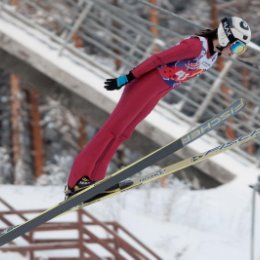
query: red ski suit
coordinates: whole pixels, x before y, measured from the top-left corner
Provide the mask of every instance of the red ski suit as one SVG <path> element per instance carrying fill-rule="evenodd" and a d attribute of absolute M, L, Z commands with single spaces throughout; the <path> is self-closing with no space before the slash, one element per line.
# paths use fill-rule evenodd
<path fill-rule="evenodd" d="M 119 102 L 110 116 L 94 137 L 83 149 L 76 157 L 73 164 L 68 181 L 68 185 L 70 188 L 74 187 L 78 180 L 85 176 L 94 181 L 104 179 L 108 165 L 120 144 L 131 136 L 135 128 L 152 110 L 161 98 L 167 94 L 172 88 L 165 81 L 159 72 L 158 67 L 168 64 L 174 61 L 178 61 L 190 59 L 196 57 L 201 53 L 202 45 L 198 37 L 192 37 L 182 41 L 178 44 L 166 50 L 152 56 L 131 71 L 136 78 L 124 87 L 124 91 Z"/>

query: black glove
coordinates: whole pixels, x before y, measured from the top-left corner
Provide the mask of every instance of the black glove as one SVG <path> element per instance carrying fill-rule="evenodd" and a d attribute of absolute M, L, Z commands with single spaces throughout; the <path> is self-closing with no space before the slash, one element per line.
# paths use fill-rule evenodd
<path fill-rule="evenodd" d="M 130 82 L 131 81 L 135 79 L 135 78 L 131 71 L 126 75 L 122 75 L 117 78 L 111 79 L 107 79 L 105 82 L 105 86 L 104 86 L 107 90 L 111 91 L 112 90 L 118 90 L 123 86 Z"/>

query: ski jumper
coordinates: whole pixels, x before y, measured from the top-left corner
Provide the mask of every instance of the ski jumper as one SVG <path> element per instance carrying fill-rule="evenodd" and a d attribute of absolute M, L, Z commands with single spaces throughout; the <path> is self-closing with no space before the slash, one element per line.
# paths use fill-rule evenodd
<path fill-rule="evenodd" d="M 200 74 L 208 69 L 213 65 L 217 58 L 217 53 L 210 53 L 207 38 L 196 36 L 191 36 L 168 49 L 152 56 L 132 70 L 135 79 L 125 86 L 123 93 L 116 107 L 107 120 L 94 137 L 83 149 L 76 157 L 72 166 L 68 182 L 70 188 L 74 187 L 79 180 L 84 176 L 94 181 L 100 180 L 104 178 L 110 161 L 121 143 L 130 137 L 136 127 L 153 109 L 160 99 L 166 95 L 171 90 L 177 87 L 183 82 Z"/>

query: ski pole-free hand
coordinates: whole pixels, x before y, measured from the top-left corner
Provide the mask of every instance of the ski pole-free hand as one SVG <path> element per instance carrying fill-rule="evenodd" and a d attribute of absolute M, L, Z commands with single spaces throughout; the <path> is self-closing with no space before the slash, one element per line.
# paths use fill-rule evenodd
<path fill-rule="evenodd" d="M 130 73 L 126 75 L 122 75 L 117 78 L 112 79 L 108 79 L 105 81 L 105 85 L 104 87 L 109 91 L 114 90 L 118 90 L 125 85 L 134 79 L 135 79 L 134 74 L 133 76 L 132 72 L 128 72 Z"/>

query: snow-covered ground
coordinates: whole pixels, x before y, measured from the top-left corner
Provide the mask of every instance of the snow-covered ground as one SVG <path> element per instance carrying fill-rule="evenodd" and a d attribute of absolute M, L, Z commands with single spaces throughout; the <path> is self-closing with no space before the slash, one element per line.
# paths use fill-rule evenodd
<path fill-rule="evenodd" d="M 170 188 L 146 188 L 127 192 L 116 197 L 89 207 L 88 210 L 100 220 L 114 220 L 119 222 L 150 247 L 164 259 L 175 260 L 228 260 L 232 259 L 243 260 L 250 259 L 250 241 L 252 198 L 252 191 L 247 185 L 256 183 L 255 174 L 250 175 L 250 168 L 248 173 L 227 184 L 220 187 L 208 190 L 192 191 L 182 183 L 176 180 Z M 1 186 L 1 196 L 17 209 L 24 209 L 49 207 L 63 199 L 62 191 L 64 187 L 14 186 Z M 260 236 L 258 231 L 260 227 L 260 196 L 257 196 L 256 201 L 256 253 L 256 260 L 260 260 L 260 249 L 257 245 L 260 241 Z M 13 259 L 17 260 L 24 259 L 17 255 L 1 253 L 0 260 Z M 72 215 L 66 215 L 62 220 L 73 219 Z M 47 255 L 48 251 L 43 253 Z"/>

